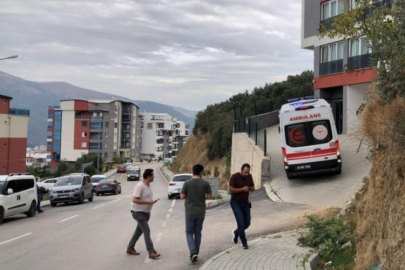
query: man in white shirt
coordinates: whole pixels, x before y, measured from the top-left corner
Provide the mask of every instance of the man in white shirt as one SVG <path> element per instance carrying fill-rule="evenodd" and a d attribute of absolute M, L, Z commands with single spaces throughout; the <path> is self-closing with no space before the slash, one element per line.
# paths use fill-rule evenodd
<path fill-rule="evenodd" d="M 138 240 L 143 233 L 144 235 L 145 243 L 149 254 L 149 258 L 154 259 L 160 256 L 155 250 L 151 238 L 150 233 L 150 229 L 148 223 L 150 217 L 150 213 L 153 205 L 156 201 L 153 200 L 153 193 L 150 184 L 154 180 L 154 176 L 153 169 L 146 169 L 143 174 L 143 180 L 138 183 L 135 187 L 132 198 L 131 209 L 132 216 L 136 220 L 138 224 L 134 233 L 127 247 L 127 254 L 133 255 L 137 255 L 141 254 L 135 250 L 135 245 Z"/>

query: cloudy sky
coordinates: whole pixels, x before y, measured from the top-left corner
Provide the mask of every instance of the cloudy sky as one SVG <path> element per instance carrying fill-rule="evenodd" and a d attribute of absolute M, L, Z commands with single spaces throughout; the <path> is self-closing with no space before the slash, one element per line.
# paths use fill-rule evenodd
<path fill-rule="evenodd" d="M 301 12 L 301 0 L 189 0 L 101 0 L 95 1 L 77 0 L 37 0 L 33 1 L 19 0 L 1 0 L 0 27 L 1 31 L 0 58 L 15 54 L 19 55 L 18 59 L 0 61 L 0 70 L 28 80 L 39 81 L 63 81 L 82 87 L 123 96 L 133 99 L 149 100 L 194 110 L 204 109 L 206 105 L 224 101 L 235 94 L 274 82 L 285 80 L 288 75 L 298 74 L 307 69 L 312 69 L 313 53 L 300 48 Z"/>

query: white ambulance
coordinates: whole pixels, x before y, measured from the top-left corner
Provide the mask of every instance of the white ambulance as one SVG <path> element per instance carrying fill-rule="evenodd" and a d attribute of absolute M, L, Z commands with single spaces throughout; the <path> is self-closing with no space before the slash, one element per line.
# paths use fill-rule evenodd
<path fill-rule="evenodd" d="M 288 180 L 298 176 L 333 172 L 337 174 L 341 174 L 342 164 L 342 160 L 339 148 L 339 143 L 335 123 L 330 104 L 323 99 L 319 99 L 315 96 L 310 96 L 306 97 L 288 100 L 288 103 L 283 105 L 280 110 L 279 115 L 280 125 L 279 129 L 281 137 L 282 152 L 284 157 L 284 166 Z"/>

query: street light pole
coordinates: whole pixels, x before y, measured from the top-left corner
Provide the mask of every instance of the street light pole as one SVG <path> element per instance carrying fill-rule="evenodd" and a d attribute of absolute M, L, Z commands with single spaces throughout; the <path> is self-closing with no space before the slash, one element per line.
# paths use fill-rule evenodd
<path fill-rule="evenodd" d="M 11 55 L 13 56 L 9 56 L 4 58 L 0 58 L 0 60 L 4 60 L 9 59 L 18 58 L 18 55 Z"/>

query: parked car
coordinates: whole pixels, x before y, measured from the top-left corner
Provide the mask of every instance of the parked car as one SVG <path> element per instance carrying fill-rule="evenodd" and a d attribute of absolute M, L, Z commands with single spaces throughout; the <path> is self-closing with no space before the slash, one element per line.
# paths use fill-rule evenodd
<path fill-rule="evenodd" d="M 57 178 L 49 178 L 51 179 L 47 179 L 37 183 L 38 186 L 50 190 L 53 188 L 57 180 Z"/>
<path fill-rule="evenodd" d="M 126 163 L 124 163 L 123 166 L 124 168 L 128 168 L 133 165 L 131 164 L 133 163 L 128 162 Z"/>
<path fill-rule="evenodd" d="M 172 158 L 164 158 L 163 163 L 164 166 L 168 166 L 167 165 L 172 162 Z"/>
<path fill-rule="evenodd" d="M 96 187 L 96 196 L 98 196 L 101 194 L 111 193 L 117 195 L 117 194 L 121 194 L 121 183 L 116 180 L 112 179 L 106 179 L 108 180 L 103 180 L 98 183 Z"/>
<path fill-rule="evenodd" d="M 60 177 L 57 181 L 53 189 L 49 191 L 50 203 L 53 208 L 59 203 L 77 202 L 80 204 L 82 204 L 86 198 L 89 202 L 93 201 L 93 189 L 90 177 L 89 175 L 82 173 L 74 173 L 69 175 Z"/>
<path fill-rule="evenodd" d="M 193 175 L 191 174 L 175 174 L 169 183 L 168 188 L 168 199 L 171 199 L 176 196 L 179 196 L 183 187 L 185 181 L 192 179 Z"/>
<path fill-rule="evenodd" d="M 127 181 L 135 180 L 139 180 L 141 176 L 141 171 L 139 167 L 132 167 L 128 170 L 127 175 Z"/>
<path fill-rule="evenodd" d="M 8 175 L 0 175 L 0 225 L 4 218 L 10 216 L 18 214 L 24 214 L 28 217 L 32 217 L 36 215 L 37 195 L 37 188 L 35 184 L 35 178 L 33 175 L 12 174 Z"/>
<path fill-rule="evenodd" d="M 95 189 L 98 183 L 102 180 L 107 180 L 107 177 L 104 175 L 93 175 L 92 177 L 91 175 L 91 180 L 93 188 L 93 192 L 95 192 Z"/>
<path fill-rule="evenodd" d="M 127 172 L 127 168 L 120 166 L 118 166 L 116 172 L 117 173 L 126 173 Z"/>

